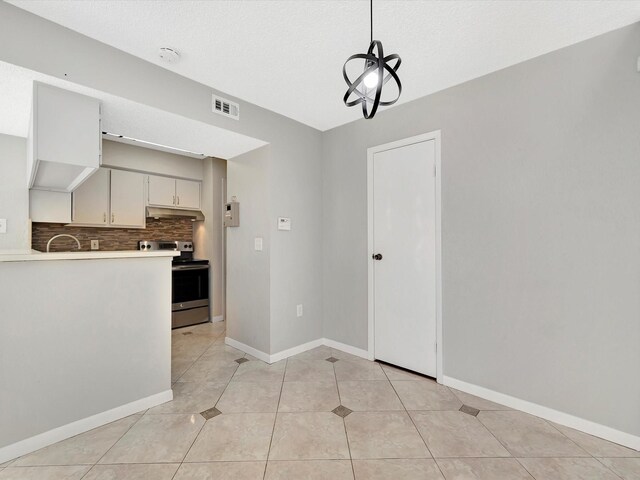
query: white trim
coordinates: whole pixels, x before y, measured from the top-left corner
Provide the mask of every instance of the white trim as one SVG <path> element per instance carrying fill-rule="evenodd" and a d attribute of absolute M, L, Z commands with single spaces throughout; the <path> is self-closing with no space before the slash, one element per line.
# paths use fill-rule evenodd
<path fill-rule="evenodd" d="M 271 364 L 284 359 L 304 352 L 323 345 L 323 339 L 318 339 L 297 346 L 271 355 Z"/>
<path fill-rule="evenodd" d="M 367 153 L 367 188 L 368 222 L 368 256 L 373 255 L 373 226 L 374 222 L 373 215 L 373 158 L 375 153 L 432 140 L 435 140 L 435 162 L 436 172 L 435 185 L 436 231 L 435 235 L 436 249 L 436 330 L 437 353 L 436 376 L 438 382 L 442 384 L 443 376 L 443 354 L 444 348 L 443 344 L 442 311 L 442 268 L 441 243 L 441 131 L 435 131 L 384 144 L 368 148 Z M 368 263 L 368 354 L 366 358 L 373 360 L 375 356 L 374 347 L 375 343 L 374 330 L 374 290 L 373 263 L 369 258 Z"/>
<path fill-rule="evenodd" d="M 217 315 L 219 316 L 212 317 L 211 320 L 212 323 L 216 323 L 219 322 L 224 321 L 224 316 L 222 315 Z"/>
<path fill-rule="evenodd" d="M 272 363 L 271 360 L 270 355 L 266 353 L 249 346 L 245 344 L 226 336 L 225 339 L 225 344 L 235 348 L 253 356 L 254 357 L 267 363 Z"/>
<path fill-rule="evenodd" d="M 356 356 L 364 358 L 368 360 L 373 360 L 373 358 L 369 351 L 354 347 L 331 339 L 323 338 L 323 345 Z"/>
<path fill-rule="evenodd" d="M 439 130 L 434 133 L 436 162 L 435 197 L 435 206 L 436 210 L 435 214 L 436 228 L 435 234 L 436 250 L 436 331 L 437 351 L 436 380 L 441 384 L 443 380 L 444 362 L 443 350 L 444 352 L 443 329 L 442 286 L 442 214 L 441 181 L 441 174 L 442 170 L 441 161 L 441 134 Z"/>
<path fill-rule="evenodd" d="M 35 451 L 55 443 L 142 411 L 173 400 L 173 390 L 167 390 L 160 393 L 146 397 L 65 425 L 53 429 L 4 447 L 0 448 L 0 464 Z"/>
<path fill-rule="evenodd" d="M 453 378 L 444 375 L 443 381 L 445 385 L 490 401 L 498 403 L 542 418 L 604 439 L 640 451 L 640 437 L 600 424 L 537 404 Z"/>
<path fill-rule="evenodd" d="M 373 360 L 368 351 L 326 338 L 320 338 L 270 355 L 229 337 L 225 337 L 225 344 L 231 346 L 267 363 L 271 364 L 276 362 L 318 347 L 323 345 L 356 356 L 364 358 L 369 360 Z"/>

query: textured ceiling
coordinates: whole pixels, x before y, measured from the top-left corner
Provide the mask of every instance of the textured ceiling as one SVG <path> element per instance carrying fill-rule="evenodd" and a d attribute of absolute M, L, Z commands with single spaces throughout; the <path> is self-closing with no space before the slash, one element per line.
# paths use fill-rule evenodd
<path fill-rule="evenodd" d="M 28 132 L 34 79 L 35 80 L 96 98 L 102 100 L 102 128 L 106 131 L 197 153 L 228 159 L 262 146 L 265 142 L 204 123 L 189 119 L 88 88 L 0 61 L 0 133 L 11 135 L 26 137 Z"/>
<path fill-rule="evenodd" d="M 368 0 L 177 1 L 9 0 L 12 4 L 205 84 L 322 130 L 328 129 L 361 117 L 357 108 L 347 109 L 342 102 L 345 86 L 341 71 L 343 63 L 350 54 L 366 51 L 369 40 Z M 404 87 L 401 102 L 406 102 L 640 20 L 640 1 L 536 1 L 412 1 L 374 0 L 374 37 L 383 41 L 386 53 L 399 53 L 403 61 L 399 72 Z M 181 62 L 171 65 L 163 64 L 156 53 L 161 46 L 173 47 L 182 54 Z"/>

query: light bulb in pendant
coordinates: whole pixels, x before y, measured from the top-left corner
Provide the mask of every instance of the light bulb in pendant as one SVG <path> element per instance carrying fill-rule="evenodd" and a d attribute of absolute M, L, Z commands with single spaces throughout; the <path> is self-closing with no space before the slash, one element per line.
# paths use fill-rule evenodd
<path fill-rule="evenodd" d="M 364 78 L 364 83 L 367 88 L 375 88 L 378 84 L 379 77 L 378 72 L 378 70 L 375 70 L 371 72 Z"/>

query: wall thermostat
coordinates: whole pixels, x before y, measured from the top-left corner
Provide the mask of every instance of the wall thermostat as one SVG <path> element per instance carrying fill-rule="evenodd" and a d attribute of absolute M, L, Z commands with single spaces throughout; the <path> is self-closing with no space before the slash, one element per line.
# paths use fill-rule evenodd
<path fill-rule="evenodd" d="M 239 202 L 235 201 L 231 201 L 225 205 L 224 220 L 224 227 L 239 227 Z"/>
<path fill-rule="evenodd" d="M 291 230 L 291 218 L 285 217 L 278 217 L 278 230 L 284 230 L 288 231 Z"/>

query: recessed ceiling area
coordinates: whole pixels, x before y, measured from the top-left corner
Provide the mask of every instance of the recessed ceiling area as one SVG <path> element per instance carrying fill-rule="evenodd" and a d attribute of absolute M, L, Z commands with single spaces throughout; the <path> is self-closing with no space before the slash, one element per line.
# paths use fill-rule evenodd
<path fill-rule="evenodd" d="M 221 1 L 33 0 L 8 0 L 12 4 L 177 73 L 324 131 L 361 117 L 359 109 L 345 107 L 341 100 L 347 87 L 342 77 L 342 65 L 349 55 L 366 52 L 369 42 L 369 2 L 364 0 L 344 1 L 318 0 Z M 388 52 L 398 53 L 403 59 L 399 73 L 403 86 L 400 104 L 629 24 L 640 20 L 640 1 L 538 1 L 438 1 L 374 0 L 374 37 L 381 40 Z M 180 61 L 173 64 L 164 63 L 158 56 L 159 47 L 171 47 L 180 52 Z"/>
<path fill-rule="evenodd" d="M 102 100 L 102 129 L 105 131 L 179 149 L 225 159 L 229 159 L 264 145 L 266 142 L 167 112 L 63 80 L 0 61 L 0 112 L 0 133 L 23 137 L 27 137 L 33 91 L 33 81 L 38 81 L 96 98 Z M 149 145 L 140 145 L 149 148 L 156 148 Z"/>

